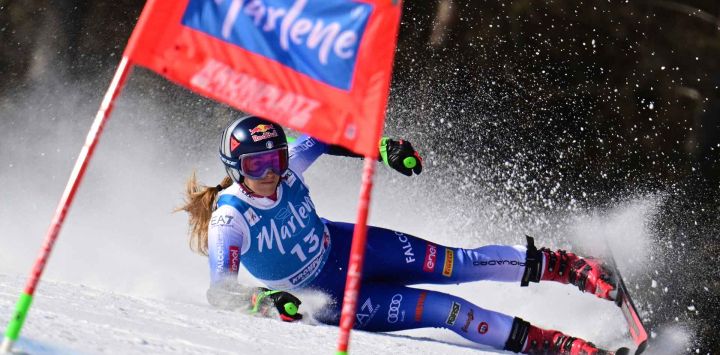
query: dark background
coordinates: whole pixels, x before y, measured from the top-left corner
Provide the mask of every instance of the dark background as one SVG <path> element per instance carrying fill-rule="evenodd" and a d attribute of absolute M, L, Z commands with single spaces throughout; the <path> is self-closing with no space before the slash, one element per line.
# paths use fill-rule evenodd
<path fill-rule="evenodd" d="M 425 0 L 405 2 L 386 129 L 389 135 L 401 135 L 416 143 L 432 169 L 444 169 L 449 173 L 437 183 L 469 181 L 458 189 L 469 199 L 479 193 L 476 186 L 503 186 L 492 191 L 497 197 L 512 201 L 528 214 L 574 208 L 606 208 L 629 196 L 655 193 L 664 195 L 659 211 L 650 221 L 655 243 L 665 251 L 648 274 L 626 275 L 631 284 L 647 285 L 652 278 L 660 288 L 639 288 L 636 298 L 641 308 L 654 310 L 646 315 L 650 327 L 675 321 L 692 325 L 695 336 L 690 352 L 718 353 L 716 326 L 720 321 L 720 273 L 718 266 L 720 159 L 720 5 L 716 0 L 674 1 L 650 0 L 629 1 L 475 1 Z M 92 1 L 0 1 L 0 121 L 4 110 L 12 110 L 29 90 L 42 86 L 82 92 L 90 102 L 99 102 L 144 3 L 138 0 Z M 147 94 L 157 101 L 177 106 L 183 116 L 201 115 L 212 121 L 174 120 L 169 129 L 191 129 L 199 133 L 184 143 L 191 150 L 199 138 L 215 139 L 215 133 L 233 110 L 200 98 L 140 69 L 135 83 L 147 83 Z M 5 130 L 18 122 L 0 122 Z"/>

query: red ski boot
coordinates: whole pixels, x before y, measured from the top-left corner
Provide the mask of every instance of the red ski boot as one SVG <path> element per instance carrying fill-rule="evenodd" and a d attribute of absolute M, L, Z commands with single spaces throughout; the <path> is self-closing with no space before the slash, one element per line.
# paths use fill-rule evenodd
<path fill-rule="evenodd" d="M 545 330 L 531 325 L 529 329 L 528 335 L 525 347 L 522 352 L 526 354 L 545 354 L 592 355 L 605 354 L 605 352 L 599 349 L 593 344 L 582 339 L 569 336 L 555 330 Z"/>
<path fill-rule="evenodd" d="M 538 282 L 542 280 L 549 280 L 577 286 L 583 292 L 590 292 L 603 299 L 614 300 L 617 294 L 616 280 L 610 269 L 606 268 L 601 260 L 594 258 L 583 258 L 563 250 L 552 251 L 546 248 L 538 250 L 535 248 L 533 238 L 527 236 L 528 244 L 526 263 L 526 269 L 520 286 L 527 286 L 529 282 Z"/>
<path fill-rule="evenodd" d="M 555 330 L 547 330 L 536 327 L 525 321 L 520 318 L 514 318 L 512 326 L 510 336 L 505 345 L 504 350 L 508 350 L 524 354 L 561 355 L 628 355 L 628 348 L 621 348 L 615 351 L 610 351 L 598 348 L 593 344 L 582 339 L 569 336 Z"/>

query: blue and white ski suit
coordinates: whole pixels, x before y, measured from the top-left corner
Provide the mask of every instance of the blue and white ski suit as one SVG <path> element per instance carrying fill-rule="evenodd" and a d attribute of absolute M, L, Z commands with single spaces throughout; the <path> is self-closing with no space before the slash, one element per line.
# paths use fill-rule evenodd
<path fill-rule="evenodd" d="M 354 224 L 329 221 L 319 217 L 301 175 L 318 157 L 327 151 L 327 145 L 311 137 L 303 136 L 290 145 L 290 168 L 283 176 L 277 190 L 276 200 L 246 194 L 237 183 L 221 192 L 209 226 L 209 263 L 212 283 L 217 283 L 227 277 L 236 276 L 241 261 L 250 273 L 269 288 L 278 290 L 315 289 L 326 293 L 336 301 L 317 317 L 320 321 L 330 324 L 338 324 Z M 406 287 L 415 284 L 447 284 L 483 280 L 520 282 L 525 268 L 526 248 L 522 246 L 505 246 L 493 245 L 472 249 L 457 248 L 439 245 L 408 234 L 369 226 L 361 288 L 358 301 L 355 328 L 370 331 L 391 331 L 429 327 L 447 328 L 474 342 L 502 349 L 510 334 L 513 317 L 481 308 L 461 298 L 439 292 Z"/>

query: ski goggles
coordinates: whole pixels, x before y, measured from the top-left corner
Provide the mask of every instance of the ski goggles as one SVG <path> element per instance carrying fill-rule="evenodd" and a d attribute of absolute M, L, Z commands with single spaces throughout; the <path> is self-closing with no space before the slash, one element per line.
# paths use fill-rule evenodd
<path fill-rule="evenodd" d="M 260 179 L 265 177 L 269 170 L 278 175 L 285 173 L 288 168 L 288 151 L 287 146 L 275 149 L 266 151 L 245 154 L 240 157 L 239 172 L 244 176 L 253 179 Z"/>

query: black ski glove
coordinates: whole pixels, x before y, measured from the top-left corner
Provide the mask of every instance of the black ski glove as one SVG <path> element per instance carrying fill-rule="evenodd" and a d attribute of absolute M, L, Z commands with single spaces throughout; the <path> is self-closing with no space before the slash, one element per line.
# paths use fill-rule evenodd
<path fill-rule="evenodd" d="M 417 151 L 415 151 L 410 142 L 403 140 L 396 141 L 386 137 L 383 137 L 380 141 L 380 160 L 392 168 L 407 176 L 412 176 L 414 171 L 415 174 L 420 174 L 422 171 L 422 159 Z"/>
<path fill-rule="evenodd" d="M 283 321 L 292 322 L 302 319 L 302 315 L 298 311 L 301 301 L 293 295 L 285 291 L 271 290 L 262 287 L 256 289 L 252 296 L 251 300 L 253 313 L 259 313 L 265 316 L 270 316 L 274 311 L 272 307 L 274 306 L 279 316 Z"/>

